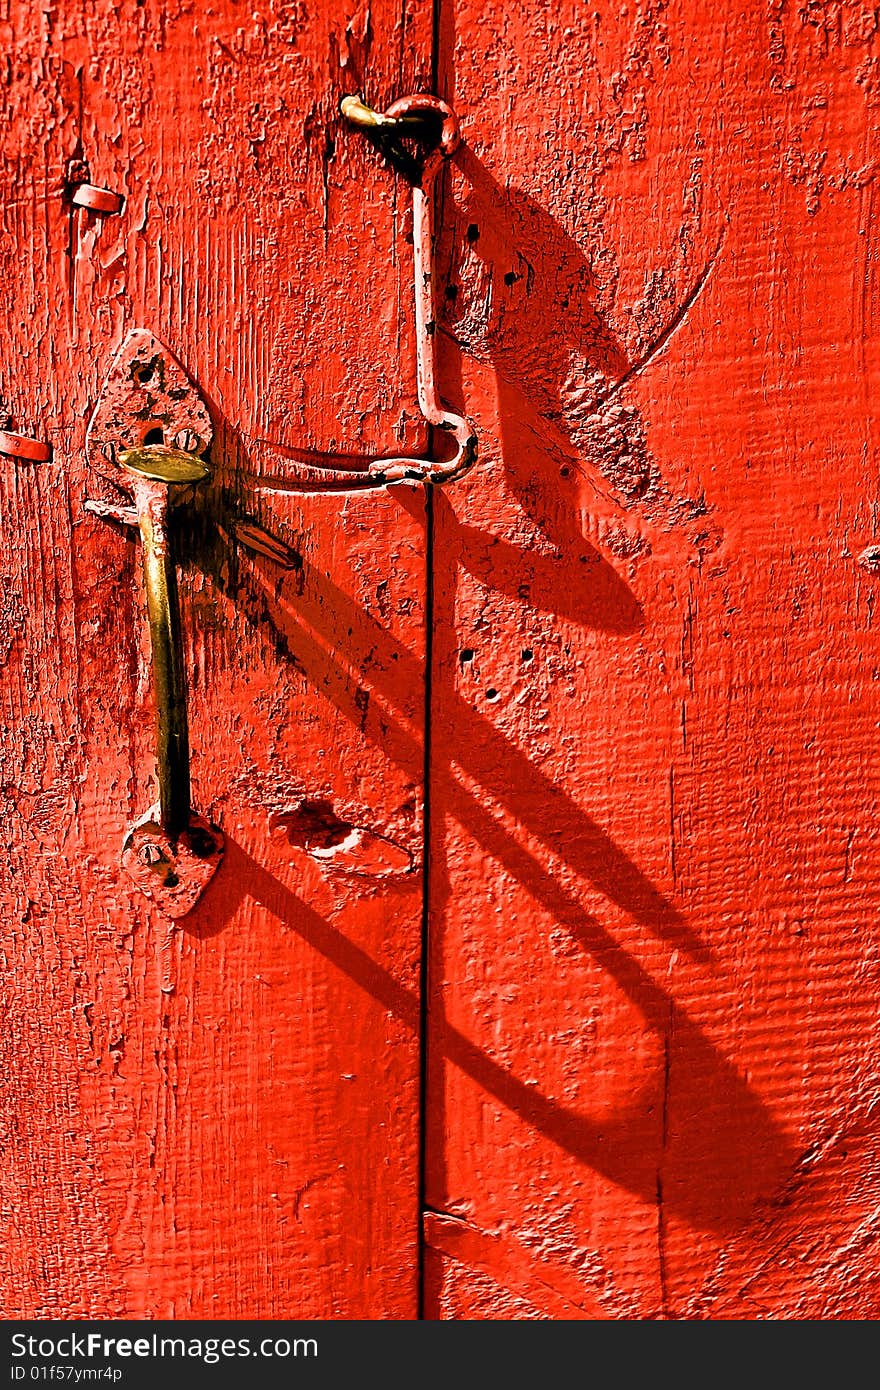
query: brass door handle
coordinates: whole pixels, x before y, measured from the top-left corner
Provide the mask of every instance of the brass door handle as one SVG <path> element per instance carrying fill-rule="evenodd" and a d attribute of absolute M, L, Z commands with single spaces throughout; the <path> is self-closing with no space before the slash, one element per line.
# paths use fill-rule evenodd
<path fill-rule="evenodd" d="M 122 860 L 137 884 L 169 917 L 180 918 L 190 911 L 214 874 L 222 854 L 223 834 L 192 809 L 186 688 L 176 571 L 169 525 L 171 509 L 188 501 L 194 488 L 211 475 L 203 454 L 212 439 L 212 425 L 205 405 L 174 356 L 147 330 L 136 330 L 129 334 L 114 360 L 87 431 L 86 450 L 89 462 L 117 494 L 112 500 L 86 502 L 91 513 L 138 528 L 142 547 L 156 717 L 156 756 L 159 799 L 125 835 Z"/>

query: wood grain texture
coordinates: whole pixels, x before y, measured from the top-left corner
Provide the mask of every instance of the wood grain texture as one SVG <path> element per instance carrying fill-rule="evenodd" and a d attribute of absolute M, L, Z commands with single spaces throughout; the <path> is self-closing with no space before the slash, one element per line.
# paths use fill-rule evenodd
<path fill-rule="evenodd" d="M 3 847 L 2 1251 L 0 1305 L 5 1316 L 411 1317 L 416 1312 L 425 552 L 422 493 L 406 488 L 368 496 L 305 498 L 263 484 L 284 477 L 291 450 L 381 452 L 424 444 L 415 399 L 407 197 L 363 142 L 341 130 L 339 96 L 366 81 L 380 103 L 425 85 L 430 73 L 431 14 L 420 4 L 185 3 L 175 0 L 62 3 L 1 5 L 2 276 L 7 304 L 0 387 L 19 428 L 55 444 L 50 466 L 0 461 Z M 196 806 L 223 824 L 227 856 L 202 905 L 173 933 L 135 891 L 118 864 L 123 830 L 155 797 L 149 662 L 136 544 L 82 509 L 101 488 L 84 466 L 84 426 L 120 338 L 135 324 L 151 328 L 180 358 L 212 406 L 214 484 L 179 536 Z M 124 215 L 102 219 L 62 199 L 69 158 L 86 158 L 93 182 L 126 195 Z M 232 543 L 231 512 L 240 511 L 285 543 L 295 563 L 287 570 Z"/>
<path fill-rule="evenodd" d="M 427 1224 L 427 1316 L 558 1317 L 539 1290 L 540 1269 L 576 1277 L 602 1317 L 856 1318 L 877 1317 L 878 819 L 876 575 L 856 559 L 877 537 L 878 472 L 872 402 L 878 364 L 875 196 L 880 40 L 874 8 L 856 3 L 748 6 L 657 0 L 629 6 L 536 3 L 522 16 L 503 5 L 459 0 L 441 6 L 440 91 L 458 110 L 466 137 L 444 214 L 450 270 L 444 327 L 445 371 L 481 427 L 481 466 L 436 506 L 432 752 L 427 1206 L 465 1235 Z M 511 1251 L 534 1252 L 533 1283 Z"/>

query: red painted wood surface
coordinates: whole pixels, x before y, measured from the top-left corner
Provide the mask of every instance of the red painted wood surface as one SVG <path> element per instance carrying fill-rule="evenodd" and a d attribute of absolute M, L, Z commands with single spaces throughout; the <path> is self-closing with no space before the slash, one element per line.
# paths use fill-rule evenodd
<path fill-rule="evenodd" d="M 449 1318 L 848 1318 L 877 1316 L 878 871 L 876 466 L 871 394 L 880 343 L 873 216 L 880 42 L 876 12 L 866 4 L 536 3 L 525 16 L 493 0 L 408 5 L 64 1 L 44 11 L 15 2 L 1 12 L 2 271 L 8 306 L 0 382 L 14 432 L 53 443 L 50 463 L 0 458 L 2 725 L 2 1248 L 0 1306 L 4 1315 L 415 1317 Z M 178 354 L 212 406 L 215 483 L 180 536 L 196 805 L 222 822 L 228 848 L 216 881 L 193 916 L 171 932 L 119 869 L 121 833 L 154 796 L 151 697 L 138 556 L 133 542 L 86 513 L 85 423 L 116 345 L 132 325 L 149 327 Z M 478 422 L 482 457 L 472 475 L 426 505 L 418 487 L 344 498 L 286 492 L 294 458 L 424 447 L 415 401 L 406 189 L 337 115 L 341 93 L 359 90 L 376 106 L 431 85 L 434 72 L 466 136 L 441 203 L 443 391 Z M 119 217 L 72 208 L 63 193 L 70 159 L 88 160 L 90 183 L 126 197 Z M 291 569 L 234 542 L 234 510 L 279 538 Z M 425 708 L 430 709 L 427 889 L 422 891 Z"/>
<path fill-rule="evenodd" d="M 428 1309 L 437 1317 L 869 1318 L 878 1314 L 878 844 L 876 575 L 857 558 L 876 539 L 878 472 L 872 408 L 880 348 L 874 219 L 880 50 L 876 10 L 863 4 L 539 4 L 521 19 L 499 2 L 442 6 L 440 79 L 468 134 L 446 207 L 448 368 L 482 429 L 482 467 L 437 504 L 432 736 L 431 1014 L 428 1125 Z"/>
<path fill-rule="evenodd" d="M 430 75 L 430 14 L 418 5 L 188 4 L 95 0 L 85 4 L 4 7 L 2 30 L 2 274 L 6 301 L 1 387 L 17 428 L 55 444 L 50 466 L 2 460 L 3 782 L 3 1259 L 0 1301 L 4 1315 L 413 1317 L 417 1298 L 419 1058 L 425 551 L 422 493 L 307 498 L 283 491 L 291 449 L 367 453 L 423 444 L 415 400 L 407 197 L 361 139 L 343 131 L 337 103 L 364 75 L 393 96 L 425 87 Z M 217 878 L 196 912 L 171 933 L 119 868 L 122 831 L 155 797 L 152 713 L 139 555 L 133 542 L 82 510 L 96 485 L 83 459 L 84 426 L 120 338 L 135 324 L 150 328 L 179 356 L 213 408 L 214 486 L 180 539 L 196 807 L 222 822 L 228 848 Z M 124 214 L 103 219 L 62 199 L 70 158 L 87 159 L 92 183 L 125 194 Z M 240 508 L 288 546 L 296 563 L 286 570 L 231 543 L 229 512 Z"/>

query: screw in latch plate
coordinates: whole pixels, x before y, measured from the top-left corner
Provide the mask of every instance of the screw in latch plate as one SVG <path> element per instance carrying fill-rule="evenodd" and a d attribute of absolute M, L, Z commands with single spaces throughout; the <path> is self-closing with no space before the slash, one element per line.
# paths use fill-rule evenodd
<path fill-rule="evenodd" d="M 178 432 L 174 437 L 173 443 L 176 448 L 189 453 L 198 454 L 202 448 L 202 441 L 197 433 L 189 429 L 185 429 Z"/>
<path fill-rule="evenodd" d="M 161 848 L 157 845 L 151 842 L 147 842 L 140 846 L 137 852 L 138 861 L 142 864 L 149 867 L 154 867 L 161 862 L 164 858 Z"/>

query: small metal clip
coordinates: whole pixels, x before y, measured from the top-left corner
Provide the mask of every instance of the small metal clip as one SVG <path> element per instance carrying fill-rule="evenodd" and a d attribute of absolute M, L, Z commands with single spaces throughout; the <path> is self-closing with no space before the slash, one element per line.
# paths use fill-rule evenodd
<path fill-rule="evenodd" d="M 65 196 L 73 206 L 82 208 L 104 215 L 117 215 L 122 212 L 125 204 L 125 197 L 109 189 L 92 184 L 90 180 L 90 171 L 88 162 L 79 156 L 68 160 L 66 173 Z"/>
<path fill-rule="evenodd" d="M 12 416 L 5 400 L 0 400 L 0 453 L 9 457 L 32 462 L 49 462 L 52 457 L 52 447 L 48 443 L 12 431 L 8 428 L 12 423 Z"/>

